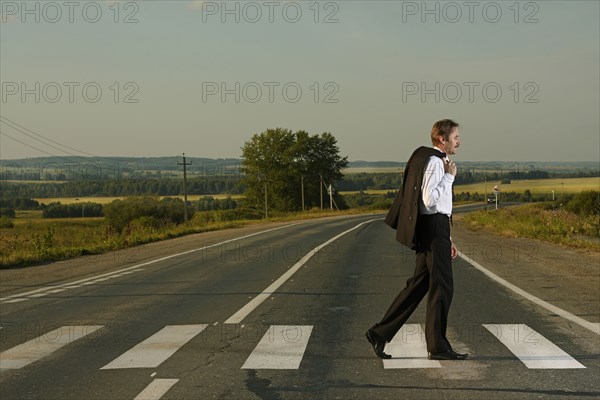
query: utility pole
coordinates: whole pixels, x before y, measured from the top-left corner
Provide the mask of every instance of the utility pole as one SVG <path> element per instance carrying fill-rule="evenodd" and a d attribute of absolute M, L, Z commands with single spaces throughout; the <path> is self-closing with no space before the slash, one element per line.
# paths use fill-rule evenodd
<path fill-rule="evenodd" d="M 186 222 L 188 221 L 187 200 L 187 179 L 186 166 L 188 165 L 192 165 L 192 163 L 187 163 L 186 160 L 185 154 L 184 152 L 182 156 L 183 158 L 183 162 L 181 163 L 178 162 L 178 165 L 183 165 L 183 181 L 184 203 L 184 221 Z"/>
<path fill-rule="evenodd" d="M 265 219 L 268 219 L 268 197 L 267 186 L 267 182 L 265 179 L 264 184 L 265 202 Z"/>
<path fill-rule="evenodd" d="M 302 203 L 302 210 L 304 213 L 305 209 L 305 205 L 304 190 L 304 176 L 301 176 L 301 189 L 302 195 L 301 193 Z"/>
<path fill-rule="evenodd" d="M 323 178 L 321 173 L 320 175 L 320 205 L 322 211 L 323 209 Z"/>
<path fill-rule="evenodd" d="M 485 184 L 485 189 L 484 200 L 486 203 L 486 212 L 488 209 L 488 205 L 487 200 L 488 196 L 487 191 L 487 170 L 485 170 L 484 178 Z"/>
<path fill-rule="evenodd" d="M 268 219 L 268 189 L 267 185 L 268 181 L 266 174 L 259 172 L 258 175 L 258 180 L 259 182 L 263 182 L 264 194 L 265 218 L 266 219 Z"/>

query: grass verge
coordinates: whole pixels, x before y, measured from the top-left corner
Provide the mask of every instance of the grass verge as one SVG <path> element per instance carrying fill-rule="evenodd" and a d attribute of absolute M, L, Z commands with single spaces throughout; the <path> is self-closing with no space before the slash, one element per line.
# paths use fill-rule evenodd
<path fill-rule="evenodd" d="M 560 209 L 555 210 L 549 209 L 547 205 L 541 204 L 531 204 L 521 206 L 511 207 L 488 211 L 483 210 L 465 214 L 464 220 L 469 228 L 476 230 L 483 229 L 502 236 L 515 238 L 522 237 L 537 239 L 571 247 L 585 249 L 600 252 L 600 230 L 598 217 L 585 217 Z"/>
<path fill-rule="evenodd" d="M 0 229 L 0 268 L 27 266 L 47 262 L 63 260 L 84 255 L 93 255 L 192 234 L 252 225 L 336 216 L 367 213 L 371 211 L 359 210 L 333 211 L 310 210 L 305 212 L 276 214 L 268 219 L 256 220 L 245 219 L 230 221 L 201 218 L 202 213 L 198 213 L 187 223 L 177 225 L 173 224 L 155 228 L 134 224 L 119 234 L 110 229 L 104 218 L 83 218 L 42 219 L 40 212 L 24 212 L 15 219 L 14 227 Z"/>

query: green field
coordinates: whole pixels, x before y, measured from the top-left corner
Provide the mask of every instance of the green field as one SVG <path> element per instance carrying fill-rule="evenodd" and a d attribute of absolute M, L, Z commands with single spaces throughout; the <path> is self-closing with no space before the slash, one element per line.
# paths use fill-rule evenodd
<path fill-rule="evenodd" d="M 568 194 L 578 193 L 582 191 L 593 190 L 600 191 L 600 178 L 595 177 L 589 178 L 568 178 L 533 180 L 523 180 L 513 181 L 509 184 L 501 184 L 500 181 L 487 181 L 487 194 L 492 193 L 494 186 L 498 185 L 501 191 L 523 193 L 528 188 L 532 194 L 537 194 L 546 193 L 551 194 L 553 189 L 557 198 L 561 193 Z M 456 185 L 454 189 L 457 194 L 462 192 L 479 193 L 484 193 L 486 190 L 486 182 L 479 182 L 474 184 Z M 394 189 L 384 190 L 366 190 L 362 193 L 375 195 L 379 194 L 382 195 Z M 349 195 L 361 193 L 360 191 L 344 191 L 339 193 Z"/>
<path fill-rule="evenodd" d="M 342 172 L 345 174 L 373 173 L 402 173 L 404 168 L 398 167 L 378 167 L 374 168 L 362 167 L 351 167 L 343 170 Z"/>
<path fill-rule="evenodd" d="M 501 191 L 522 193 L 526 190 L 530 190 L 531 194 L 551 194 L 554 190 L 555 196 L 559 197 L 562 193 L 567 194 L 578 193 L 582 191 L 593 190 L 600 191 L 600 178 L 595 177 L 589 178 L 567 178 L 532 180 L 514 180 L 509 184 L 501 184 L 500 181 L 487 181 L 487 194 L 492 193 L 494 186 L 498 185 Z M 454 189 L 456 193 L 465 192 L 475 193 L 473 192 L 485 193 L 486 189 L 486 182 L 480 182 L 474 184 L 456 185 Z"/>
<path fill-rule="evenodd" d="M 567 178 L 513 181 L 509 184 L 501 184 L 500 181 L 487 181 L 487 194 L 491 194 L 495 185 L 499 185 L 501 191 L 522 193 L 528 189 L 533 194 L 551 194 L 553 189 L 556 197 L 560 196 L 562 193 L 567 194 L 578 193 L 585 190 L 593 190 L 600 191 L 600 178 L 596 177 L 588 178 Z M 128 196 L 120 197 L 74 197 L 52 198 L 34 198 L 41 204 L 48 204 L 54 202 L 59 202 L 63 204 L 70 204 L 82 202 L 93 202 L 102 204 L 106 204 L 118 199 L 123 199 Z M 486 182 L 479 182 L 472 184 L 459 185 L 455 186 L 455 193 L 467 192 L 474 193 L 484 193 L 486 190 Z M 188 201 L 197 201 L 203 197 L 208 196 L 218 199 L 223 199 L 229 196 L 234 199 L 239 199 L 243 195 L 229 195 L 225 194 L 209 195 L 199 195 L 188 195 Z M 379 190 L 366 190 L 362 193 L 374 195 L 382 195 L 397 189 L 383 189 Z M 341 195 L 347 195 L 357 194 L 361 191 L 341 191 Z M 159 198 L 168 197 L 177 197 L 183 199 L 182 195 L 177 196 L 162 196 Z"/>

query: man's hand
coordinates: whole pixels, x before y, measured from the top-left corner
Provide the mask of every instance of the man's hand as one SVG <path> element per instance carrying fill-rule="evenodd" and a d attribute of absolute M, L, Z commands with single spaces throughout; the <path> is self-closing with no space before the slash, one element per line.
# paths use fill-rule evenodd
<path fill-rule="evenodd" d="M 458 251 L 454 243 L 452 243 L 451 248 L 451 258 L 452 260 L 456 259 L 458 255 Z"/>
<path fill-rule="evenodd" d="M 450 160 L 446 162 L 445 161 L 444 166 L 445 172 L 450 174 L 454 176 L 456 176 L 457 172 L 457 167 L 455 162 L 451 160 Z"/>

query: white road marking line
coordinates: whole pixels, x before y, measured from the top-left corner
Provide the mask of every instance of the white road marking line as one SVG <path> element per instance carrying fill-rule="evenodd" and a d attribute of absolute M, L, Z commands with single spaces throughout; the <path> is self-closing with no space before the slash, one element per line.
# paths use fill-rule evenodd
<path fill-rule="evenodd" d="M 37 298 L 45 296 L 49 293 L 47 292 L 43 293 L 40 293 L 34 294 L 30 296 L 27 297 L 31 298 Z"/>
<path fill-rule="evenodd" d="M 62 292 L 66 290 L 66 288 L 58 288 L 60 289 L 55 289 L 47 292 L 47 293 L 52 294 L 58 293 Z"/>
<path fill-rule="evenodd" d="M 86 336 L 104 326 L 63 326 L 48 333 L 0 353 L 0 369 L 19 369 L 25 366 L 51 354 L 62 347 Z"/>
<path fill-rule="evenodd" d="M 516 356 L 530 369 L 570 369 L 587 368 L 580 363 L 568 354 L 534 330 L 526 325 L 522 324 L 484 324 L 483 326 L 496 337 Z"/>
<path fill-rule="evenodd" d="M 304 223 L 305 222 L 299 222 L 250 234 L 243 236 L 230 239 L 225 241 L 210 245 L 163 257 L 122 269 L 93 277 L 83 279 L 56 286 L 45 287 L 28 292 L 7 296 L 0 299 L 0 303 L 8 303 L 10 299 L 25 297 L 34 294 L 47 291 L 56 288 L 68 288 L 75 287 L 74 285 L 84 284 L 86 282 L 92 281 L 103 277 L 120 273 L 130 273 L 142 271 L 145 269 L 139 267 L 153 264 L 158 262 L 163 261 L 180 256 L 222 245 L 228 243 L 245 239 L 254 236 L 290 227 Z"/>
<path fill-rule="evenodd" d="M 302 360 L 305 351 L 313 328 L 313 326 L 288 326 L 276 325 L 270 327 L 242 367 L 242 369 L 298 369 Z"/>
<path fill-rule="evenodd" d="M 514 285 L 490 271 L 485 268 L 478 263 L 462 253 L 458 252 L 459 256 L 493 280 L 525 298 L 530 301 L 561 317 L 571 321 L 599 335 L 600 335 L 600 323 L 593 323 L 586 320 L 558 307 L 539 298 Z"/>
<path fill-rule="evenodd" d="M 141 392 L 136 396 L 134 400 L 158 400 L 174 385 L 180 380 L 178 379 L 155 379 Z"/>
<path fill-rule="evenodd" d="M 261 293 L 255 297 L 228 319 L 224 322 L 227 324 L 238 324 L 263 302 L 267 299 L 295 273 L 312 257 L 331 243 L 343 236 L 368 223 L 375 221 L 380 219 L 370 219 L 372 220 L 365 221 L 335 236 L 324 243 L 316 247 L 291 267 L 280 277 L 270 285 Z"/>
<path fill-rule="evenodd" d="M 431 360 L 427 359 L 427 348 L 424 333 L 420 324 L 405 324 L 385 347 L 385 352 L 393 357 L 393 359 L 383 359 L 384 369 L 398 369 L 421 368 L 439 368 L 443 365 L 437 360 Z"/>
<path fill-rule="evenodd" d="M 16 303 L 28 300 L 27 298 L 16 298 L 9 300 L 5 301 L 5 303 Z"/>
<path fill-rule="evenodd" d="M 101 369 L 149 368 L 153 368 L 157 367 L 176 352 L 180 348 L 190 340 L 201 332 L 206 328 L 207 324 L 200 325 L 168 325 L 158 332 L 112 361 Z"/>

